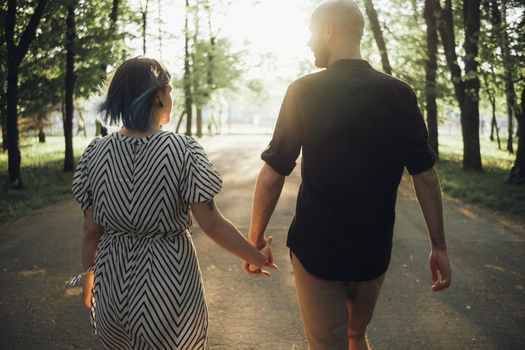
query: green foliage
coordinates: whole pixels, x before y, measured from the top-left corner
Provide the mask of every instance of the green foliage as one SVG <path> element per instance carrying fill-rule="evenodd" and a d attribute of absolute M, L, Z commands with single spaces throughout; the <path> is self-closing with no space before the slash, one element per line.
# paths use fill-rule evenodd
<path fill-rule="evenodd" d="M 374 2 L 384 34 L 392 70 L 394 76 L 405 81 L 413 87 L 418 97 L 422 111 L 424 111 L 425 68 L 426 54 L 426 31 L 423 13 L 424 1 L 396 0 L 390 1 L 380 0 Z M 455 104 L 453 88 L 449 75 L 442 47 L 439 45 L 436 94 L 441 109 L 442 104 L 448 105 Z M 375 68 L 381 67 L 379 53 L 371 31 L 367 22 L 362 43 L 363 57 L 371 62 Z M 360 4 L 363 9 L 364 7 L 362 0 Z M 442 119 L 444 114 L 439 113 Z"/>
<path fill-rule="evenodd" d="M 216 15 L 213 5 L 223 10 L 229 6 L 230 0 L 218 0 L 213 2 L 206 0 L 192 2 L 186 10 L 189 21 L 187 36 L 189 40 L 189 56 L 191 89 L 191 97 L 194 105 L 198 107 L 211 106 L 220 104 L 225 95 L 238 91 L 240 85 L 246 85 L 244 79 L 246 71 L 245 62 L 245 55 L 243 51 L 236 51 L 232 49 L 230 41 L 226 38 L 219 35 L 221 28 L 216 28 L 213 19 Z M 184 110 L 184 77 L 174 78 L 173 84 L 175 88 L 174 95 L 174 107 Z M 257 92 L 261 90 L 256 88 Z"/>
<path fill-rule="evenodd" d="M 65 74 L 65 43 L 67 6 L 68 0 L 49 1 L 37 32 L 37 36 L 30 47 L 29 51 L 20 68 L 19 81 L 19 109 L 23 117 L 33 117 L 44 114 L 51 109 L 60 109 L 64 94 Z M 75 74 L 76 78 L 74 95 L 76 99 L 86 98 L 96 90 L 107 75 L 107 68 L 115 65 L 124 59 L 129 54 L 124 39 L 130 35 L 114 29 L 121 28 L 122 23 L 139 20 L 122 1 L 119 7 L 119 17 L 124 18 L 116 23 L 115 28 L 111 27 L 110 15 L 112 6 L 112 0 L 83 0 L 78 2 L 76 10 L 76 34 L 77 40 L 74 47 L 76 53 L 75 60 Z"/>
<path fill-rule="evenodd" d="M 525 36 L 518 26 L 525 25 L 523 17 L 524 10 L 523 6 L 520 7 L 517 2 L 507 1 L 506 15 L 511 17 L 511 21 L 498 25 L 494 23 L 495 20 L 492 6 L 496 2 L 499 12 L 503 10 L 502 1 L 483 0 L 482 5 L 482 16 L 480 38 L 480 46 L 479 55 L 481 82 L 481 97 L 482 107 L 486 108 L 490 108 L 490 98 L 494 98 L 496 102 L 496 106 L 499 111 L 506 111 L 505 88 L 505 70 L 503 53 L 501 49 L 505 44 L 501 31 L 505 30 L 509 39 L 509 52 L 510 68 L 517 84 L 516 88 L 519 92 L 521 86 L 523 86 L 523 77 L 525 73 L 524 52 L 525 46 Z M 514 18 L 512 14 L 518 14 L 522 13 L 522 18 L 521 23 Z M 499 19 L 501 22 L 501 15 Z"/>
<path fill-rule="evenodd" d="M 202 106 L 206 105 L 210 100 L 213 94 L 221 90 L 232 90 L 236 89 L 236 84 L 242 76 L 241 60 L 242 56 L 237 52 L 233 52 L 227 39 L 221 38 L 214 40 L 213 46 L 209 40 L 203 40 L 199 38 L 193 47 L 192 63 L 194 104 Z"/>

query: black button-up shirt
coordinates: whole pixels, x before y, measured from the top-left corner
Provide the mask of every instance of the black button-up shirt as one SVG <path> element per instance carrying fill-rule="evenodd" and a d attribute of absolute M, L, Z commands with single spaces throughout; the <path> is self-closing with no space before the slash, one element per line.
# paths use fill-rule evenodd
<path fill-rule="evenodd" d="M 323 279 L 346 281 L 357 281 L 374 279 L 385 272 L 390 262 L 397 190 L 405 166 L 410 174 L 417 174 L 429 169 L 435 164 L 435 156 L 428 144 L 428 133 L 413 90 L 404 82 L 375 70 L 364 60 L 343 59 L 335 62 L 327 69 L 298 79 L 291 84 L 286 93 L 271 142 L 260 157 L 279 173 L 286 176 L 290 174 L 302 149 L 301 183 L 296 204 L 296 213 L 289 230 L 287 244 L 309 272 Z"/>

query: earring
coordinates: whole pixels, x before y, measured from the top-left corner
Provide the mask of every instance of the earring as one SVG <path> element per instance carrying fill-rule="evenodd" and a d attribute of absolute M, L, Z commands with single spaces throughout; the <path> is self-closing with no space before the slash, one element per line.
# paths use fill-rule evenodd
<path fill-rule="evenodd" d="M 163 106 L 163 102 L 159 100 L 159 103 L 158 104 L 161 109 Z"/>

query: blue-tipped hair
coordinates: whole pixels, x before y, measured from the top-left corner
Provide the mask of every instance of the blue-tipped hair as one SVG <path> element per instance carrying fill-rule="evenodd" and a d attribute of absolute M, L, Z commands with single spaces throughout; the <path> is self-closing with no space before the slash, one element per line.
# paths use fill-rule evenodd
<path fill-rule="evenodd" d="M 161 91 L 168 86 L 171 80 L 171 74 L 163 64 L 152 58 L 147 58 L 143 56 L 137 56 L 123 62 L 116 70 L 110 79 L 105 99 L 98 107 L 98 111 L 101 115 L 105 125 L 122 125 L 128 129 L 142 131 L 147 131 L 151 129 L 152 125 L 152 116 L 155 96 L 157 92 Z"/>

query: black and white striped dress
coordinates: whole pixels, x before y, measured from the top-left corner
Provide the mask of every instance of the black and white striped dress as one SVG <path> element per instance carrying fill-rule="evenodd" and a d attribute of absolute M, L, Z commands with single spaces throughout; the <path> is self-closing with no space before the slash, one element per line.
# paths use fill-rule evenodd
<path fill-rule="evenodd" d="M 95 333 L 99 336 L 106 349 L 205 349 L 207 341 L 208 316 L 200 270 L 189 229 L 192 223 L 189 213 L 189 203 L 209 201 L 221 190 L 222 182 L 220 175 L 210 162 L 201 146 L 192 138 L 165 131 L 141 138 L 128 137 L 115 132 L 105 137 L 94 139 L 85 150 L 76 169 L 72 185 L 72 192 L 83 210 L 93 206 L 95 222 L 104 227 L 96 256 L 91 318 Z"/>

